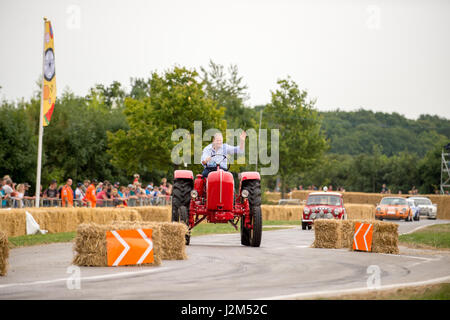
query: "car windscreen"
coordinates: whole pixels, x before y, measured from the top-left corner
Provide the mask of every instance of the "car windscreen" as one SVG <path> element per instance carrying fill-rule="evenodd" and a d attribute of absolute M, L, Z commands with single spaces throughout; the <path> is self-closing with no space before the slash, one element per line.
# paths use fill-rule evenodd
<path fill-rule="evenodd" d="M 337 206 L 341 204 L 340 198 L 339 196 L 327 195 L 310 195 L 307 200 L 307 205 L 330 205 Z"/>
<path fill-rule="evenodd" d="M 406 205 L 407 203 L 406 199 L 402 198 L 383 198 L 380 203 L 382 205 Z"/>
<path fill-rule="evenodd" d="M 418 205 L 430 205 L 432 204 L 430 200 L 428 199 L 414 199 L 415 204 Z"/>

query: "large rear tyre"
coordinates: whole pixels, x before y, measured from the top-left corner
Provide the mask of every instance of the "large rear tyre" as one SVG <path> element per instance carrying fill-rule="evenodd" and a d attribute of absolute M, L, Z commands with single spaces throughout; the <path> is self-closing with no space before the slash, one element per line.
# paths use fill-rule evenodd
<path fill-rule="evenodd" d="M 250 210 L 250 220 L 252 225 L 252 229 L 248 229 L 244 227 L 244 222 L 241 222 L 241 244 L 255 247 L 259 247 L 261 243 L 262 233 L 262 223 L 261 200 L 261 195 L 260 180 L 248 180 L 243 182 L 243 189 L 248 190 L 249 194 L 248 198 Z M 248 245 L 246 240 L 246 238 L 248 233 Z"/>
<path fill-rule="evenodd" d="M 193 187 L 193 182 L 189 179 L 176 179 L 173 184 L 172 201 L 172 221 L 180 221 L 179 210 L 178 210 L 181 206 L 185 206 L 187 210 L 189 217 L 190 197 L 190 193 Z"/>

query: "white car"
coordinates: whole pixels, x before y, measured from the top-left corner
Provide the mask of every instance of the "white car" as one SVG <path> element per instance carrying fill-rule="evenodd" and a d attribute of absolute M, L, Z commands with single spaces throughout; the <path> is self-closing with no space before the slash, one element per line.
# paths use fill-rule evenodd
<path fill-rule="evenodd" d="M 429 219 L 436 219 L 437 215 L 437 205 L 432 203 L 430 199 L 426 197 L 410 197 L 407 199 L 413 200 L 416 206 L 418 206 L 420 211 L 419 211 L 421 216 L 425 216 Z"/>

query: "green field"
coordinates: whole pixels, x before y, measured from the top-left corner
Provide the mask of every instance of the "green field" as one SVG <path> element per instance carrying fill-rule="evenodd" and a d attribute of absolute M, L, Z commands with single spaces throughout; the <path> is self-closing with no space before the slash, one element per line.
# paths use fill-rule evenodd
<path fill-rule="evenodd" d="M 73 241 L 76 236 L 76 232 L 67 232 L 63 233 L 51 233 L 43 235 L 42 234 L 34 235 L 28 235 L 13 237 L 9 237 L 10 248 L 14 248 L 18 247 L 63 242 L 68 242 Z M 218 224 L 202 223 L 193 229 L 191 235 L 196 236 L 214 234 L 239 233 L 235 228 L 229 224 Z M 284 226 L 288 225 L 290 226 L 299 225 L 301 221 L 264 221 L 263 225 L 263 231 L 269 231 L 283 229 L 286 227 L 271 227 L 265 228 L 264 226 Z"/>
<path fill-rule="evenodd" d="M 413 233 L 399 236 L 399 240 L 400 244 L 419 247 L 441 249 L 446 249 L 450 248 L 450 224 L 436 224 L 419 230 Z"/>

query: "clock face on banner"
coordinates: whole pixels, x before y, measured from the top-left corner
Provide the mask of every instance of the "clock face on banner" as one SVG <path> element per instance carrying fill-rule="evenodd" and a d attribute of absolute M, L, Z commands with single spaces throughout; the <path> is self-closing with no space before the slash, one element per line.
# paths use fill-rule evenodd
<path fill-rule="evenodd" d="M 52 48 L 48 48 L 45 52 L 44 71 L 44 76 L 47 81 L 51 81 L 53 78 L 55 74 L 55 60 L 54 53 Z"/>

